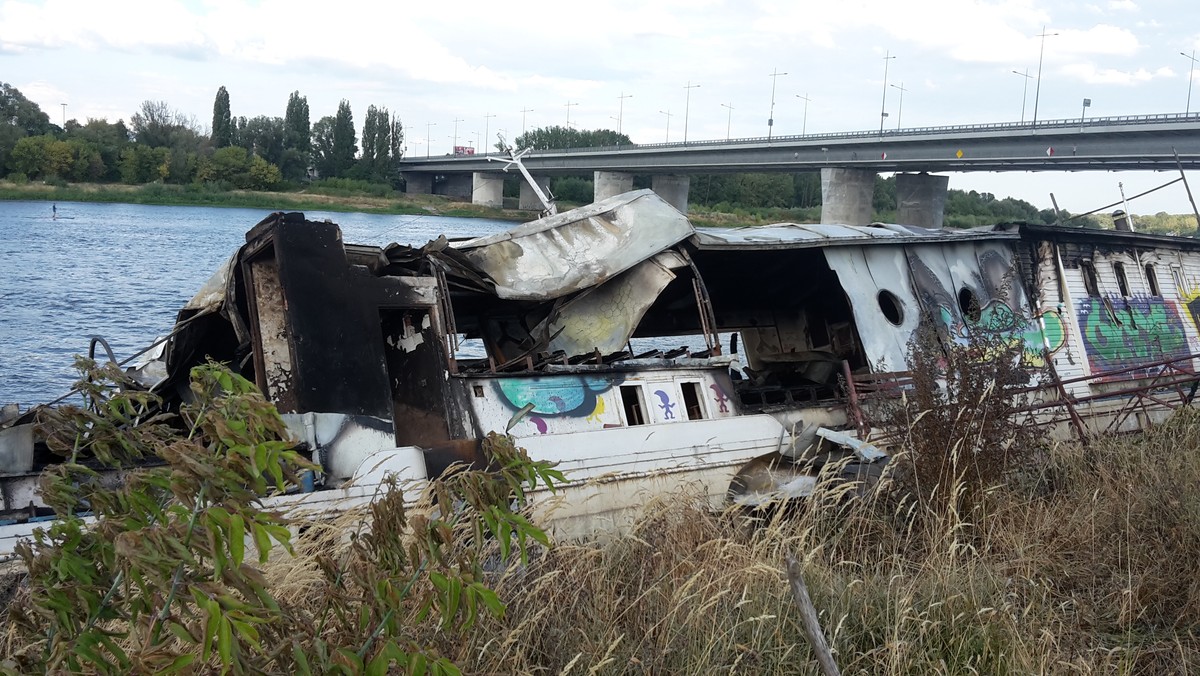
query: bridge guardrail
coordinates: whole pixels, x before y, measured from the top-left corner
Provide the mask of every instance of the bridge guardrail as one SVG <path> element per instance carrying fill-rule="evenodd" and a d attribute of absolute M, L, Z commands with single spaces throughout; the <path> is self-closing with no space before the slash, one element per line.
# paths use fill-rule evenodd
<path fill-rule="evenodd" d="M 747 144 L 769 144 L 805 141 L 863 138 L 894 138 L 898 136 L 943 134 L 957 132 L 1061 129 L 1078 127 L 1082 129 L 1109 126 L 1130 126 L 1178 121 L 1185 122 L 1200 122 L 1200 113 L 1168 113 L 1101 117 L 1087 119 L 1063 119 L 1034 122 L 1006 122 L 930 127 L 921 127 L 864 131 L 832 132 L 809 134 L 692 141 L 558 149 L 534 149 L 528 155 L 580 154 L 591 152 L 619 152 L 630 150 L 679 149 L 708 146 L 725 146 Z M 469 161 L 498 153 L 486 153 L 466 157 L 440 156 L 436 161 L 443 161 L 447 159 Z"/>

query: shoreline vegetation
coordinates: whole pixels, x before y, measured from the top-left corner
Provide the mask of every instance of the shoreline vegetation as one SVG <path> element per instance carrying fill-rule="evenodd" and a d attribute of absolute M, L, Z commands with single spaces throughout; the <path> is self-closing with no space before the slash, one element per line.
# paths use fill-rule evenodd
<path fill-rule="evenodd" d="M 528 220 L 537 216 L 535 212 L 490 208 L 435 195 L 378 195 L 330 190 L 285 192 L 227 189 L 205 186 L 154 183 L 138 185 L 81 183 L 59 184 L 15 183 L 11 181 L 0 181 L 0 201 L 28 200 L 33 201 L 90 202 L 170 206 L 195 206 L 270 209 L 280 211 L 322 211 L 406 215 L 424 214 L 453 217 L 470 217 L 509 220 Z"/>
<path fill-rule="evenodd" d="M 485 207 L 443 195 L 408 194 L 385 185 L 338 179 L 316 182 L 303 189 L 273 191 L 231 188 L 226 184 L 177 184 L 156 182 L 137 185 L 114 183 L 70 183 L 63 181 L 17 181 L 0 179 L 0 201 L 30 200 L 43 201 L 120 203 L 148 205 L 221 207 L 267 209 L 278 211 L 313 211 L 350 212 L 389 215 L 428 215 L 465 218 L 480 218 L 524 222 L 538 219 L 538 212 L 516 209 L 517 198 L 506 195 L 504 208 Z M 726 203 L 712 204 L 689 204 L 688 217 L 693 224 L 702 227 L 740 227 L 780 223 L 820 223 L 821 206 L 767 206 L 749 207 Z M 1138 231 L 1156 234 L 1189 235 L 1197 231 L 1195 216 L 1160 213 L 1152 215 L 1134 215 L 1133 220 Z M 1023 219 L 983 213 L 968 205 L 959 209 L 951 199 L 946 205 L 945 227 L 973 227 Z M 1106 214 L 1093 214 L 1071 224 L 1110 230 L 1114 227 L 1112 217 Z M 562 211 L 586 204 L 586 191 L 574 190 L 556 202 Z M 884 200 L 876 204 L 873 221 L 895 223 L 896 211 Z"/>

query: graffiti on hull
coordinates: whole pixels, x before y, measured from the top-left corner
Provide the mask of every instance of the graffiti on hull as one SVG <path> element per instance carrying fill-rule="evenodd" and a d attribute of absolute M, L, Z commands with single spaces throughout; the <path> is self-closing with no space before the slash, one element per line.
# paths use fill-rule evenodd
<path fill-rule="evenodd" d="M 1182 319 L 1175 303 L 1161 297 L 1141 296 L 1126 298 L 1112 296 L 1105 298 L 1090 297 L 1080 302 L 1077 307 L 1077 315 L 1089 364 L 1093 371 L 1116 370 L 1186 356 L 1191 353 Z"/>
<path fill-rule="evenodd" d="M 564 375 L 544 377 L 503 379 L 492 382 L 509 407 L 515 411 L 532 404 L 530 412 L 542 418 L 551 417 L 597 417 L 605 411 L 600 396 L 624 381 L 622 377 L 615 375 L 594 376 L 590 375 Z"/>

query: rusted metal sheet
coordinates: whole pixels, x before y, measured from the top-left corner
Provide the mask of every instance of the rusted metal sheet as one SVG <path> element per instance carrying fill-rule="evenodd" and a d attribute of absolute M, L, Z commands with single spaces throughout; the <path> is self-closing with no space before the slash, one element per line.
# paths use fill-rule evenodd
<path fill-rule="evenodd" d="M 549 336 L 548 352 L 562 351 L 568 356 L 587 354 L 598 350 L 604 355 L 623 349 L 645 313 L 676 275 L 656 259 L 652 258 L 637 265 L 594 289 L 571 300 L 545 321 L 535 328 L 534 335 Z"/>
<path fill-rule="evenodd" d="M 687 218 L 650 190 L 639 190 L 616 196 L 585 207 L 528 223 L 501 234 L 472 240 L 455 246 L 470 262 L 494 281 L 496 295 L 503 299 L 548 300 L 598 285 L 690 236 L 694 231 Z"/>

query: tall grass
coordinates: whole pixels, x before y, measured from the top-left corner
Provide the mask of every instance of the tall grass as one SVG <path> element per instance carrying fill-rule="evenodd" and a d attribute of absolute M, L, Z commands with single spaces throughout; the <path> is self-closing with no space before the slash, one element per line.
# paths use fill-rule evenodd
<path fill-rule="evenodd" d="M 1200 493 L 1200 415 L 1189 409 L 1145 435 L 1107 440 L 1086 450 L 1074 445 L 1056 445 L 1040 461 L 987 492 L 968 513 L 934 511 L 898 497 L 885 485 L 872 500 L 849 500 L 832 488 L 801 508 L 766 515 L 714 514 L 695 508 L 686 494 L 653 503 L 633 532 L 592 542 L 560 544 L 529 565 L 504 572 L 496 591 L 510 603 L 503 619 L 489 620 L 463 640 L 448 640 L 438 647 L 469 673 L 816 673 L 783 574 L 783 553 L 796 552 L 804 561 L 806 579 L 836 659 L 845 673 L 895 674 L 1028 673 L 1190 673 L 1200 667 Z"/>

